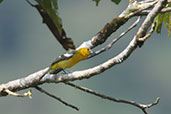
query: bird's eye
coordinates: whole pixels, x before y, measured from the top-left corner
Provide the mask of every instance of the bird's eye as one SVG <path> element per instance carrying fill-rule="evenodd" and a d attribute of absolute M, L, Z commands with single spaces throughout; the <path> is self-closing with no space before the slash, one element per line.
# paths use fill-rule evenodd
<path fill-rule="evenodd" d="M 87 51 L 90 52 L 90 50 L 91 49 L 87 48 Z"/>

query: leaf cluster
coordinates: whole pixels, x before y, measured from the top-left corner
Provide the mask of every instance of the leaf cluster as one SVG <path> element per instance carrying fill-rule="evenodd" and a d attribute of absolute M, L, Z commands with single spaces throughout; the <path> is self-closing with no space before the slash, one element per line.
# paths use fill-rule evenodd
<path fill-rule="evenodd" d="M 168 30 L 168 37 L 170 37 L 171 31 L 171 12 L 167 12 L 165 13 L 161 13 L 157 15 L 154 22 L 156 22 L 156 26 L 155 29 L 158 34 L 162 33 L 161 32 L 162 26 L 164 23 L 164 27 Z M 171 3 L 170 3 L 165 6 L 167 7 L 171 7 Z"/>

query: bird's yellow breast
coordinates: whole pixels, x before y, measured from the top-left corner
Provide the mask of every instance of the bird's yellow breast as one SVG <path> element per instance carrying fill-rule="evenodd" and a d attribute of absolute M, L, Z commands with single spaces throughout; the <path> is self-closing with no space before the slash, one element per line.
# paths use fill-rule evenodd
<path fill-rule="evenodd" d="M 57 61 L 56 63 L 54 62 L 51 67 L 51 70 L 54 70 L 58 68 L 62 68 L 62 69 L 66 68 L 70 68 L 82 60 L 84 60 L 88 58 L 88 57 L 92 52 L 93 51 L 89 48 L 81 48 L 79 49 L 75 51 L 77 52 L 73 53 L 73 54 L 70 58 L 69 56 L 67 60 L 67 56 L 65 60 Z"/>
<path fill-rule="evenodd" d="M 73 57 L 67 60 L 64 60 L 57 63 L 52 66 L 51 67 L 52 71 L 53 70 L 57 68 L 70 68 L 82 60 L 85 59 L 84 57 L 79 55 L 80 54 L 76 54 L 74 55 L 73 56 Z"/>

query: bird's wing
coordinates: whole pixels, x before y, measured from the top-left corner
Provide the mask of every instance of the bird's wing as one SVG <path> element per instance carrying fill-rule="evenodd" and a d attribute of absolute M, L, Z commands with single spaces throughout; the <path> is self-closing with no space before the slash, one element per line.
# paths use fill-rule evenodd
<path fill-rule="evenodd" d="M 72 51 L 67 53 L 66 53 L 60 56 L 53 61 L 51 65 L 52 66 L 57 63 L 64 60 L 67 60 L 73 57 L 73 56 L 76 52 L 77 51 Z"/>

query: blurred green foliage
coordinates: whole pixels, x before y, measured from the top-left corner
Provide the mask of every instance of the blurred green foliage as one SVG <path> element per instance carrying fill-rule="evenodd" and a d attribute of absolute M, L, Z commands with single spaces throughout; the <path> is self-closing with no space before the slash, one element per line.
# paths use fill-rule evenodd
<path fill-rule="evenodd" d="M 60 17 L 59 18 L 58 9 L 58 1 L 56 0 L 36 0 L 41 6 L 42 7 L 44 12 L 48 13 L 48 14 L 55 24 L 58 29 L 58 30 L 61 35 L 62 31 L 62 27 L 61 24 L 62 26 L 62 21 Z"/>
<path fill-rule="evenodd" d="M 4 0 L 0 0 L 0 4 L 2 1 Z"/>
<path fill-rule="evenodd" d="M 110 0 L 116 4 L 119 4 L 121 0 Z M 98 5 L 100 1 L 101 0 L 91 0 L 96 2 L 96 6 L 98 6 Z"/>
<path fill-rule="evenodd" d="M 157 25 L 156 25 L 155 29 L 158 34 L 162 33 L 161 32 L 162 26 L 163 23 L 164 25 L 164 26 L 167 30 L 168 28 L 168 38 L 170 36 L 171 30 L 171 12 L 167 12 L 165 13 L 161 13 L 157 15 L 154 22 L 156 22 Z M 167 4 L 167 7 L 171 7 L 171 4 Z"/>

